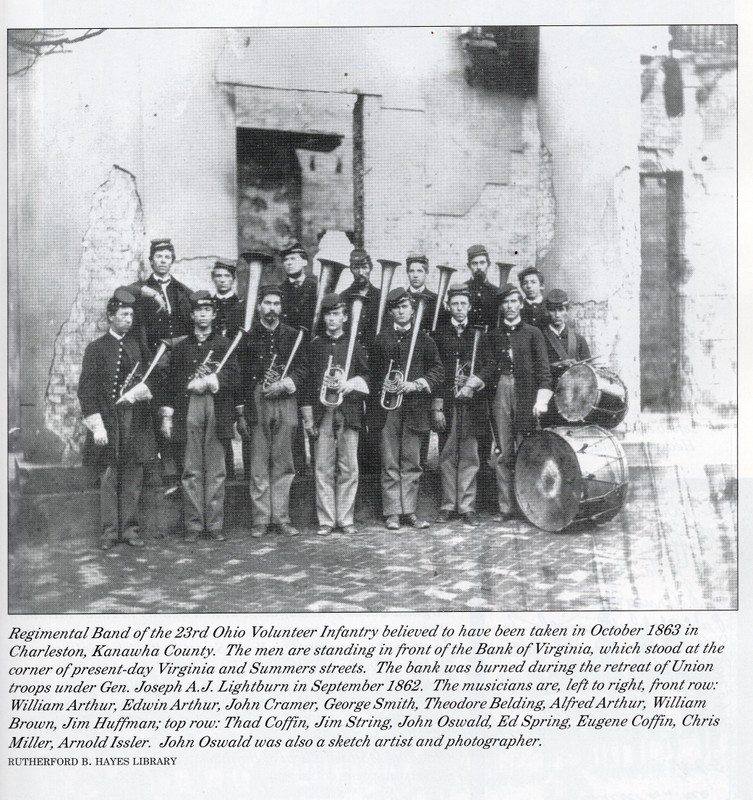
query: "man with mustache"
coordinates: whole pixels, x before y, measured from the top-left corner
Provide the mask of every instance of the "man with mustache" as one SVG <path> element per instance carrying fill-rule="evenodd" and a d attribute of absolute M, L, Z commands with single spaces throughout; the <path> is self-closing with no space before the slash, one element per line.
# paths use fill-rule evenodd
<path fill-rule="evenodd" d="M 292 449 L 292 437 L 298 423 L 297 391 L 307 373 L 306 345 L 302 342 L 295 355 L 286 376 L 282 374 L 298 339 L 298 331 L 280 321 L 282 310 L 280 286 L 268 285 L 259 289 L 257 296 L 257 317 L 248 336 L 244 337 L 239 357 L 241 378 L 236 408 L 238 430 L 242 437 L 251 440 L 250 493 L 252 504 L 252 536 L 259 538 L 274 528 L 291 537 L 299 533 L 291 523 L 289 512 L 289 492 L 295 473 Z"/>
<path fill-rule="evenodd" d="M 484 246 L 477 244 L 467 249 L 467 262 L 471 277 L 468 283 L 470 293 L 471 307 L 470 318 L 477 324 L 483 327 L 487 326 L 490 332 L 497 326 L 499 306 L 498 287 L 488 281 L 487 274 L 490 263 L 488 252 Z"/>

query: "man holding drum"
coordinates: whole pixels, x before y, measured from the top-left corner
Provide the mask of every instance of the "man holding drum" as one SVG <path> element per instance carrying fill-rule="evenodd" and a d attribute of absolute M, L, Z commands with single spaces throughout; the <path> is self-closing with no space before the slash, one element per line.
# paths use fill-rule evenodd
<path fill-rule="evenodd" d="M 512 469 L 514 464 L 516 444 L 525 436 L 535 430 L 538 417 L 545 413 L 552 395 L 551 378 L 544 337 L 539 329 L 522 321 L 521 316 L 522 297 L 520 289 L 508 283 L 500 292 L 503 320 L 499 328 L 490 334 L 487 341 L 494 366 L 489 387 L 489 394 L 492 399 L 491 409 L 498 454 L 495 467 L 497 481 L 499 514 L 494 521 L 506 521 L 514 517 Z"/>
<path fill-rule="evenodd" d="M 562 290 L 554 288 L 546 296 L 545 301 L 548 314 L 548 324 L 543 330 L 544 335 L 547 346 L 548 357 L 553 378 L 558 379 L 564 371 L 578 362 L 590 359 L 591 355 L 588 345 L 584 337 L 576 332 L 568 322 L 569 310 L 569 299 L 566 293 Z"/>

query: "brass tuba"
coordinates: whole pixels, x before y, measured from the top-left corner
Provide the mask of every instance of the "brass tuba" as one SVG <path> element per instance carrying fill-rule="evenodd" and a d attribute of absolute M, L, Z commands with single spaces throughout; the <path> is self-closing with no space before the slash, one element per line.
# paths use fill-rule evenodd
<path fill-rule="evenodd" d="M 329 357 L 328 364 L 324 374 L 320 391 L 320 401 L 325 407 L 336 408 L 342 404 L 344 397 L 341 390 L 344 383 L 348 378 L 358 332 L 360 318 L 364 302 L 363 298 L 356 296 L 353 300 L 351 312 L 352 316 L 346 361 L 344 367 L 333 363 L 333 355 Z"/>
<path fill-rule="evenodd" d="M 312 338 L 316 337 L 318 324 L 321 316 L 321 309 L 323 300 L 325 295 L 334 292 L 343 270 L 348 266 L 339 262 L 324 258 L 317 258 L 321 265 L 317 294 L 311 332 Z"/>
<path fill-rule="evenodd" d="M 387 301 L 387 296 L 390 290 L 396 268 L 402 263 L 386 259 L 376 259 L 381 264 L 382 269 L 379 306 L 377 314 L 376 333 L 378 335 L 381 329 Z"/>
<path fill-rule="evenodd" d="M 380 401 L 381 407 L 388 411 L 394 410 L 400 407 L 402 403 L 403 395 L 399 390 L 402 383 L 408 378 L 425 308 L 425 297 L 422 293 L 419 298 L 413 321 L 413 327 L 410 345 L 404 372 L 397 368 L 393 368 L 394 360 L 391 360 L 382 387 Z"/>
<path fill-rule="evenodd" d="M 440 275 L 437 292 L 437 297 L 431 329 L 432 333 L 436 331 L 440 311 L 442 307 L 452 274 L 456 271 L 456 269 L 445 265 L 437 265 Z"/>

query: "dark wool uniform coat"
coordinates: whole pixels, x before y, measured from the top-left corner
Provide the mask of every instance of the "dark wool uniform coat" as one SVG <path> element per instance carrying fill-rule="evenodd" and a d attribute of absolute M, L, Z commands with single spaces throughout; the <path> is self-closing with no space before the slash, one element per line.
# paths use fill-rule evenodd
<path fill-rule="evenodd" d="M 488 330 L 492 331 L 497 325 L 500 301 L 498 295 L 498 287 L 485 280 L 481 283 L 472 278 L 467 283 L 470 293 L 471 311 L 468 317 L 472 324 L 478 324 L 482 326 L 488 326 Z M 449 324 L 449 315 L 446 319 Z"/>
<path fill-rule="evenodd" d="M 421 325 L 421 329 L 430 334 L 437 298 L 437 294 L 425 288 L 421 293 L 414 293 L 410 288 L 406 288 L 415 304 L 420 296 L 424 298 L 424 310 Z"/>
<path fill-rule="evenodd" d="M 475 329 L 467 324 L 460 338 L 451 323 L 446 328 L 436 333 L 434 337 L 445 371 L 445 380 L 435 395 L 443 399 L 443 408 L 447 424 L 449 430 L 456 401 L 454 394 L 457 363 L 470 365 L 472 358 Z M 464 424 L 462 434 L 469 431 L 478 438 L 488 432 L 488 396 L 486 387 L 475 393 L 471 400 L 461 400 L 464 407 Z M 482 333 L 479 339 L 474 372 L 486 385 L 494 379 L 494 365 L 491 360 L 487 341 L 488 337 Z"/>
<path fill-rule="evenodd" d="M 174 410 L 172 441 L 181 442 L 186 441 L 186 421 L 190 396 L 186 389 L 197 369 L 211 351 L 210 363 L 213 367 L 222 360 L 229 346 L 229 341 L 214 330 L 204 342 L 199 342 L 193 332 L 174 348 L 167 371 L 164 394 L 161 398 L 161 405 L 171 406 Z M 238 367 L 236 357 L 233 353 L 218 376 L 219 392 L 213 396 L 215 409 L 216 435 L 220 441 L 233 438 L 234 412 L 234 398 L 238 380 Z"/>
<path fill-rule="evenodd" d="M 570 325 L 566 324 L 562 332 L 558 334 L 548 325 L 541 330 L 545 339 L 550 366 L 553 376 L 558 377 L 565 371 L 565 367 L 554 367 L 556 363 L 568 359 L 583 361 L 591 357 L 590 350 L 584 337 L 576 332 Z"/>
<path fill-rule="evenodd" d="M 522 321 L 526 323 L 543 329 L 548 326 L 549 320 L 548 310 L 546 304 L 543 300 L 539 303 L 531 303 L 525 299 L 523 299 L 520 313 Z"/>
<path fill-rule="evenodd" d="M 245 417 L 251 426 L 257 423 L 256 405 L 254 399 L 256 386 L 263 384 L 265 374 L 275 356 L 274 366 L 281 374 L 285 367 L 298 337 L 298 331 L 281 322 L 272 332 L 257 320 L 252 327 L 249 335 L 245 336 L 238 350 L 240 380 L 236 392 L 236 405 L 243 405 Z M 305 335 L 287 373 L 296 387 L 296 395 L 299 399 L 307 371 L 307 344 Z"/>
<path fill-rule="evenodd" d="M 543 334 L 538 328 L 522 322 L 510 329 L 503 322 L 499 329 L 492 332 L 488 337 L 489 355 L 492 361 L 490 381 L 486 384 L 491 400 L 495 397 L 497 381 L 509 364 L 508 349 L 512 349 L 512 367 L 515 384 L 515 417 L 514 426 L 516 435 L 527 435 L 535 430 L 535 419 L 533 411 L 538 389 L 552 389 L 549 364 Z"/>
<path fill-rule="evenodd" d="M 245 302 L 241 300 L 235 293 L 227 297 L 222 299 L 216 296 L 213 297 L 216 314 L 212 327 L 215 331 L 231 341 L 233 340 L 237 332 L 243 325 L 245 313 Z"/>
<path fill-rule="evenodd" d="M 445 376 L 444 367 L 434 340 L 423 331 L 419 332 L 409 374 L 405 375 L 405 366 L 408 356 L 413 327 L 404 332 L 397 332 L 391 320 L 375 339 L 371 354 L 369 365 L 372 377 L 372 394 L 381 395 L 382 385 L 391 361 L 394 369 L 402 370 L 405 381 L 415 381 L 421 377 L 427 381 L 432 393 L 416 392 L 404 395 L 402 402 L 404 425 L 415 432 L 429 431 L 432 394 L 440 391 Z M 386 412 L 377 401 L 377 420 L 379 429 L 383 426 Z"/>
<path fill-rule="evenodd" d="M 351 285 L 339 295 L 346 302 L 348 319 L 345 326 L 345 333 L 349 334 L 352 317 L 352 309 L 353 299 L 357 296 L 365 297 L 360 319 L 357 340 L 366 350 L 368 354 L 376 336 L 377 319 L 381 292 L 370 283 L 363 295 Z M 382 325 L 386 325 L 386 319 Z"/>
<path fill-rule="evenodd" d="M 170 314 L 160 309 L 154 299 L 140 295 L 140 287 L 147 286 L 162 294 L 161 286 L 152 273 L 149 278 L 127 287 L 136 297 L 133 331 L 139 336 L 152 355 L 158 347 L 161 339 L 168 339 L 189 334 L 193 328 L 191 313 L 190 297 L 192 292 L 189 288 L 172 277 L 166 289 L 171 308 Z"/>
<path fill-rule="evenodd" d="M 280 285 L 282 311 L 281 316 L 281 322 L 297 330 L 301 326 L 305 326 L 310 333 L 311 331 L 315 309 L 318 283 L 317 279 L 311 276 L 306 276 L 300 287 L 286 278 Z"/>
<path fill-rule="evenodd" d="M 303 391 L 301 395 L 301 405 L 312 405 L 315 424 L 319 425 L 326 409 L 320 401 L 320 394 L 323 378 L 331 355 L 333 359 L 333 365 L 344 367 L 347 355 L 349 337 L 343 333 L 337 340 L 326 335 L 316 338 L 310 345 L 307 361 L 308 370 Z M 365 395 L 359 392 L 352 392 L 343 398 L 343 403 L 338 407 L 344 416 L 346 426 L 355 429 L 361 429 Z M 364 348 L 356 342 L 349 372 L 346 378 L 361 377 L 369 384 L 369 370 Z"/>
<path fill-rule="evenodd" d="M 129 333 L 122 340 L 122 355 L 119 365 L 120 342 L 109 332 L 86 346 L 78 388 L 78 396 L 84 418 L 98 413 L 102 416 L 109 442 L 106 446 L 95 446 L 92 433 L 88 431 L 83 453 L 84 465 L 104 467 L 115 464 L 115 448 L 119 424 L 126 420 L 128 431 L 122 431 L 120 459 L 120 464 L 135 464 L 147 462 L 156 456 L 156 450 L 152 418 L 152 401 L 144 401 L 128 406 L 123 406 L 119 413 L 115 404 L 120 395 L 120 385 L 138 361 L 139 366 L 136 376 L 139 380 L 149 366 L 149 355 L 139 341 Z M 157 378 L 150 378 L 149 384 L 152 391 Z"/>

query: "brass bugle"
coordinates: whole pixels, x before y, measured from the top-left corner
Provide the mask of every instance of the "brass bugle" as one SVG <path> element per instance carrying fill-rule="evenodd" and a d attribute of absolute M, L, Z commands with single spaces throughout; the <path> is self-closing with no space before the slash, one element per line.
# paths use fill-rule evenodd
<path fill-rule="evenodd" d="M 440 275 L 437 293 L 437 299 L 434 312 L 431 331 L 435 333 L 438 322 L 440 311 L 443 306 L 445 297 L 452 274 L 456 271 L 456 269 L 445 265 L 436 265 Z"/>
<path fill-rule="evenodd" d="M 320 318 L 323 299 L 325 295 L 334 292 L 343 271 L 347 265 L 325 258 L 317 258 L 321 265 L 318 288 L 311 331 L 312 338 L 317 335 L 317 329 Z"/>
<path fill-rule="evenodd" d="M 380 297 L 377 315 L 376 330 L 377 335 L 380 333 L 386 308 L 387 296 L 390 290 L 396 268 L 400 266 L 400 262 L 384 259 L 376 259 L 382 265 L 382 271 L 380 293 Z"/>

